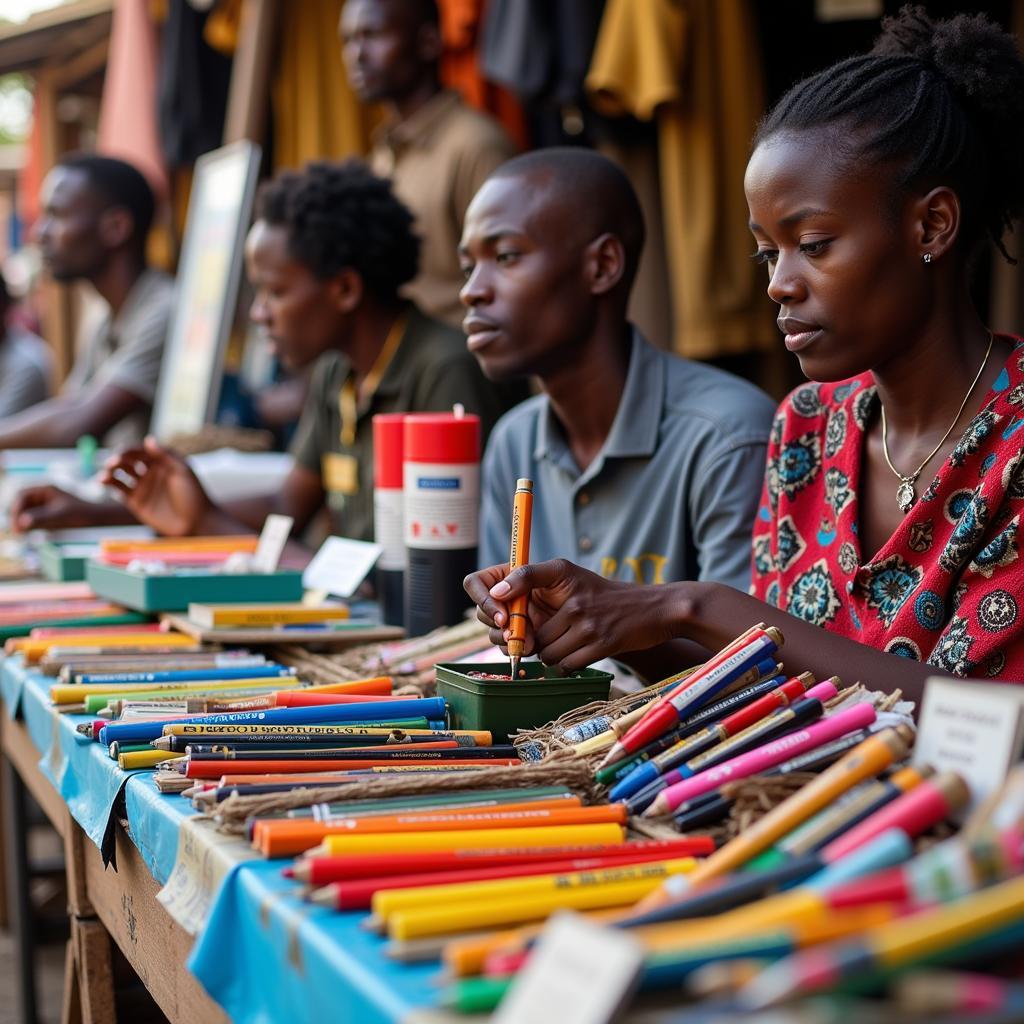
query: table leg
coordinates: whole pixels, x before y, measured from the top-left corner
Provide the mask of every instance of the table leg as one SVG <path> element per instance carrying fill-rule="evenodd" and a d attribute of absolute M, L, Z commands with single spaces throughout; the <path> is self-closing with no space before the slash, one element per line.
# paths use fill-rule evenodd
<path fill-rule="evenodd" d="M 36 1024 L 37 1014 L 34 962 L 34 940 L 33 915 L 30 897 L 30 876 L 28 854 L 26 820 L 26 793 L 24 785 L 7 756 L 0 759 L 1 784 L 3 791 L 3 842 L 7 849 L 6 866 L 6 882 L 11 931 L 15 941 L 18 978 L 18 998 L 20 1006 L 20 1019 L 26 1024 Z"/>

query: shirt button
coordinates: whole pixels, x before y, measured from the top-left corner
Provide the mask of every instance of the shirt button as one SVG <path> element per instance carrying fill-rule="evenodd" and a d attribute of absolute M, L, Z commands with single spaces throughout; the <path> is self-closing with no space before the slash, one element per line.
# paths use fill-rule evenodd
<path fill-rule="evenodd" d="M 589 505 L 591 499 L 589 493 L 585 492 L 580 492 L 577 496 L 578 505 L 585 506 Z"/>
<path fill-rule="evenodd" d="M 587 536 L 583 536 L 579 538 L 578 544 L 579 550 L 585 553 L 591 551 L 593 547 L 593 541 Z"/>
<path fill-rule="evenodd" d="M 852 594 L 854 590 L 854 582 L 851 580 L 847 582 L 846 587 L 847 592 Z"/>

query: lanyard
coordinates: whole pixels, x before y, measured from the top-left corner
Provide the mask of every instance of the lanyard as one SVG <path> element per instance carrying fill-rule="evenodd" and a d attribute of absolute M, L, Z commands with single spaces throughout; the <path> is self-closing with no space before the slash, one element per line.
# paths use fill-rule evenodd
<path fill-rule="evenodd" d="M 347 377 L 339 393 L 339 412 L 341 421 L 340 440 L 343 446 L 350 448 L 354 445 L 360 403 L 365 406 L 372 398 L 392 360 L 404 335 L 407 323 L 407 316 L 404 312 L 395 321 L 390 329 L 377 359 L 357 390 L 352 373 Z"/>

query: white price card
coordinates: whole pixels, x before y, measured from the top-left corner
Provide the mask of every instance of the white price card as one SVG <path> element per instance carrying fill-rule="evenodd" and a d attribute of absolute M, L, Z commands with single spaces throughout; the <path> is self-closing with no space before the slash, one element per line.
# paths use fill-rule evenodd
<path fill-rule="evenodd" d="M 928 764 L 940 771 L 955 771 L 964 778 L 970 789 L 972 808 L 1000 787 L 1010 769 L 1024 754 L 1024 688 L 1009 683 L 997 684 L 961 679 L 933 677 L 926 684 L 913 757 L 914 765 Z"/>
<path fill-rule="evenodd" d="M 381 556 L 382 547 L 378 544 L 337 537 L 328 537 L 303 573 L 303 586 L 308 589 L 315 589 L 337 597 L 350 598 Z"/>
<path fill-rule="evenodd" d="M 258 572 L 271 573 L 276 571 L 294 522 L 292 517 L 275 514 L 267 515 L 252 561 L 253 565 Z"/>
<path fill-rule="evenodd" d="M 492 1018 L 493 1024 L 521 1024 L 528 1021 L 556 1021 L 560 1024 L 608 1024 L 623 1007 L 636 986 L 643 963 L 643 950 L 637 941 L 627 932 L 599 926 L 570 911 L 561 911 L 551 917 L 525 967 L 519 974 Z"/>

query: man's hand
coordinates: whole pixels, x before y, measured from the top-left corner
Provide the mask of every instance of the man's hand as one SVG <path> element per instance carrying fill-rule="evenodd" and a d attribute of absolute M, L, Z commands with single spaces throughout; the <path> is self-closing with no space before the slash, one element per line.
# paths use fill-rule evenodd
<path fill-rule="evenodd" d="M 18 493 L 13 502 L 10 515 L 11 527 L 15 532 L 22 533 L 37 529 L 53 529 L 87 527 L 96 525 L 101 513 L 107 513 L 106 507 L 79 498 L 53 485 L 42 485 L 27 488 Z M 126 523 L 132 519 L 127 513 L 122 517 Z"/>
<path fill-rule="evenodd" d="M 195 474 L 181 457 L 162 447 L 152 438 L 146 438 L 143 447 L 127 449 L 108 461 L 100 477 L 101 482 L 120 491 L 125 505 L 138 520 L 163 536 L 186 536 L 202 532 L 202 523 L 214 507 Z"/>
<path fill-rule="evenodd" d="M 478 618 L 490 627 L 492 643 L 505 646 L 509 605 L 517 596 L 528 595 L 527 653 L 537 653 L 545 664 L 556 664 L 565 671 L 575 671 L 604 657 L 649 648 L 673 638 L 664 606 L 667 593 L 664 587 L 641 587 L 605 579 L 562 558 L 524 566 L 509 574 L 507 565 L 493 566 L 466 577 L 464 588 L 478 607 Z"/>

